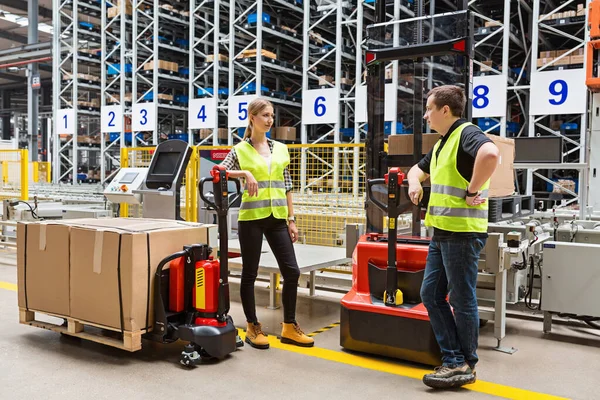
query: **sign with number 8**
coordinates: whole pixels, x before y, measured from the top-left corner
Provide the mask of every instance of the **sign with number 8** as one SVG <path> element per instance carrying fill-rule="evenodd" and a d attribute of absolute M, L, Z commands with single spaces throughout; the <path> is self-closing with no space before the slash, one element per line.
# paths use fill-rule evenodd
<path fill-rule="evenodd" d="M 502 117 L 506 115 L 507 109 L 507 82 L 505 77 L 501 75 L 485 76 L 475 77 L 473 83 L 473 90 L 472 109 L 474 118 L 491 117 Z"/>

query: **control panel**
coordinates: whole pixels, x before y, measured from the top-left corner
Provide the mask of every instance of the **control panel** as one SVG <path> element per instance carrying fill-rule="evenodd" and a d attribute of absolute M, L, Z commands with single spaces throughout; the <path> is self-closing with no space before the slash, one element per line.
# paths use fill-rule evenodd
<path fill-rule="evenodd" d="M 114 203 L 121 203 L 134 204 L 138 205 L 142 203 L 142 199 L 141 194 L 133 192 L 142 188 L 148 172 L 148 168 L 122 168 L 108 186 L 105 188 L 104 193 L 105 197 L 110 201 Z"/>

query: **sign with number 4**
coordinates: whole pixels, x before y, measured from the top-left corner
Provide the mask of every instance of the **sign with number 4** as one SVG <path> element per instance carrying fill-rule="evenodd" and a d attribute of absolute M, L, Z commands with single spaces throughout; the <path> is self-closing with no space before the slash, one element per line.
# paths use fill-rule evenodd
<path fill-rule="evenodd" d="M 582 114 L 586 112 L 587 104 L 587 88 L 585 84 L 585 73 L 584 69 L 574 69 L 570 70 L 546 71 L 533 73 L 531 78 L 530 115 Z"/>
<path fill-rule="evenodd" d="M 216 98 L 208 98 L 204 99 L 194 99 L 190 101 L 188 118 L 189 124 L 189 128 L 194 129 L 214 129 L 216 126 L 216 106 L 217 102 Z"/>
<path fill-rule="evenodd" d="M 332 124 L 338 122 L 340 117 L 339 112 L 339 101 L 337 91 L 334 89 L 320 89 L 304 91 L 303 93 L 302 114 L 303 123 L 306 125 L 323 124 Z"/>
<path fill-rule="evenodd" d="M 154 131 L 156 126 L 156 107 L 155 103 L 140 103 L 133 105 L 132 114 L 132 130 L 137 132 L 138 131 Z"/>
<path fill-rule="evenodd" d="M 123 122 L 122 107 L 117 105 L 118 106 L 106 106 L 102 108 L 101 115 L 101 131 L 104 133 L 117 132 L 121 132 L 123 128 Z"/>

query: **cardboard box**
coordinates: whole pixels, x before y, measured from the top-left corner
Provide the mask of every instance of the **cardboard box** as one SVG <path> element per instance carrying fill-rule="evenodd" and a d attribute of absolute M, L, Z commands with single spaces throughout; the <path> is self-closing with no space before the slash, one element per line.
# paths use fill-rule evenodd
<path fill-rule="evenodd" d="M 498 21 L 486 21 L 484 25 L 484 27 L 500 26 L 502 24 Z"/>
<path fill-rule="evenodd" d="M 116 0 L 111 2 L 116 6 L 112 7 L 107 8 L 107 15 L 109 18 L 113 18 L 119 15 L 121 7 L 121 1 L 120 0 Z M 126 1 L 125 9 L 125 13 L 128 15 L 133 15 L 133 9 L 132 4 L 130 0 Z"/>
<path fill-rule="evenodd" d="M 221 54 L 220 53 L 217 57 L 218 62 L 219 61 L 228 62 L 229 60 L 228 56 Z M 214 55 L 208 55 L 206 58 L 206 62 L 213 62 L 215 58 Z"/>
<path fill-rule="evenodd" d="M 389 68 L 385 69 L 385 78 L 386 80 L 390 80 L 393 79 L 393 70 L 392 68 Z"/>
<path fill-rule="evenodd" d="M 320 76 L 319 77 L 319 85 L 325 86 L 329 86 L 328 83 L 334 84 L 334 76 L 322 75 Z"/>
<path fill-rule="evenodd" d="M 53 225 L 42 223 L 23 224 L 18 229 L 24 234 L 18 235 L 19 247 L 18 263 L 19 289 L 19 306 L 71 317 L 82 322 L 128 331 L 140 331 L 153 323 L 153 310 L 154 274 L 159 263 L 164 257 L 181 250 L 185 244 L 208 243 L 213 234 L 208 230 L 214 230 L 214 225 L 205 225 L 180 221 L 126 218 L 109 219 L 87 219 L 65 220 Z"/>
<path fill-rule="evenodd" d="M 555 58 L 556 56 L 556 51 L 542 51 L 544 52 L 540 52 L 539 58 Z"/>
<path fill-rule="evenodd" d="M 17 224 L 17 253 L 18 307 L 62 315 L 70 316 L 69 287 L 69 262 L 70 258 L 69 247 L 70 227 L 59 222 L 37 223 L 21 223 Z"/>
<path fill-rule="evenodd" d="M 414 138 L 414 134 L 402 134 L 398 135 L 390 135 L 388 138 L 388 154 L 393 155 L 412 155 L 414 147 L 413 144 Z M 429 134 L 422 134 L 422 153 L 427 154 L 434 146 L 440 137 L 440 135 L 436 133 Z"/>
<path fill-rule="evenodd" d="M 570 58 L 571 64 L 583 64 L 584 62 L 584 55 L 571 55 Z"/>
<path fill-rule="evenodd" d="M 257 49 L 252 49 L 248 50 L 245 50 L 240 57 L 243 58 L 249 58 L 256 57 L 257 53 Z M 273 59 L 277 59 L 277 58 L 276 54 L 267 50 L 263 49 L 261 51 L 262 56 L 264 56 Z"/>
<path fill-rule="evenodd" d="M 219 128 L 218 131 L 218 139 L 222 139 L 227 140 L 229 136 L 229 133 L 227 128 Z"/>
<path fill-rule="evenodd" d="M 491 134 L 486 134 L 496 145 L 500 152 L 500 156 L 497 168 L 496 169 L 490 180 L 489 197 L 498 197 L 509 196 L 513 194 L 515 190 L 514 181 L 514 160 L 515 150 L 514 139 L 504 138 Z"/>
<path fill-rule="evenodd" d="M 273 137 L 277 140 L 282 140 L 293 141 L 297 140 L 297 135 L 296 128 L 294 127 L 276 127 L 274 132 L 273 132 L 275 136 Z"/>
<path fill-rule="evenodd" d="M 556 57 L 558 57 L 569 52 L 570 50 L 571 49 L 567 49 L 565 50 L 556 50 Z"/>
<path fill-rule="evenodd" d="M 170 62 L 162 60 L 158 60 L 158 69 L 174 71 L 176 72 L 178 71 L 178 67 L 177 63 Z M 145 63 L 144 66 L 143 70 L 153 70 L 154 66 L 154 60 Z"/>
<path fill-rule="evenodd" d="M 537 66 L 538 68 L 543 66 L 551 62 L 554 58 L 538 58 L 537 61 Z"/>
<path fill-rule="evenodd" d="M 564 56 L 563 58 L 557 61 L 555 61 L 553 65 L 557 65 L 555 66 L 562 65 L 567 65 L 571 64 L 571 56 Z"/>

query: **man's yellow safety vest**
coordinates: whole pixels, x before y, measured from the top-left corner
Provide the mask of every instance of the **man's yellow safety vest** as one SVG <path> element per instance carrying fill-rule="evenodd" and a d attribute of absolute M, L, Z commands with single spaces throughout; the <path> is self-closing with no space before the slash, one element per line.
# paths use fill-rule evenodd
<path fill-rule="evenodd" d="M 238 219 L 240 221 L 246 221 L 262 219 L 268 217 L 272 214 L 275 218 L 282 219 L 287 219 L 288 215 L 288 211 L 284 175 L 284 169 L 289 165 L 290 161 L 289 153 L 287 148 L 284 144 L 274 141 L 271 159 L 271 166 L 270 171 L 263 156 L 259 154 L 253 146 L 248 141 L 244 141 L 234 146 L 241 170 L 250 171 L 258 183 L 258 196 L 250 197 L 247 190 L 244 191 Z"/>
<path fill-rule="evenodd" d="M 425 220 L 425 225 L 453 232 L 475 232 L 486 233 L 488 226 L 488 206 L 487 201 L 483 204 L 476 206 L 468 206 L 466 202 L 466 194 L 469 183 L 459 172 L 457 168 L 457 158 L 462 132 L 471 123 L 464 123 L 450 133 L 438 157 L 437 152 L 440 145 L 440 140 L 433 148 L 430 170 L 431 192 L 427 214 Z M 482 186 L 482 197 L 488 197 L 489 180 Z"/>

